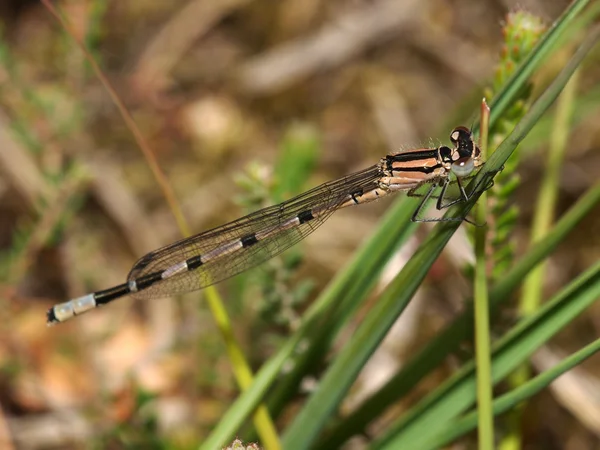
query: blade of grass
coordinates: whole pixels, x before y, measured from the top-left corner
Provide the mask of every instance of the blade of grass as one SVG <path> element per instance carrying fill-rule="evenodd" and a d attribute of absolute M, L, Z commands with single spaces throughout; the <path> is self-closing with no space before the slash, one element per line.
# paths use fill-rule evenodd
<path fill-rule="evenodd" d="M 554 367 L 542 373 L 510 392 L 499 397 L 494 403 L 493 411 L 496 416 L 509 411 L 517 407 L 523 402 L 529 399 L 551 384 L 555 380 L 560 376 L 572 369 L 600 351 L 600 338 L 566 358 Z M 453 441 L 471 431 L 476 426 L 477 420 L 477 411 L 473 411 L 465 415 L 461 418 L 446 425 L 434 439 L 423 446 L 423 450 L 431 449 L 432 450 L 441 448 L 449 444 Z"/>
<path fill-rule="evenodd" d="M 458 349 L 460 343 L 469 337 L 471 333 L 469 325 L 472 321 L 473 311 L 469 308 L 405 365 L 404 369 L 387 382 L 385 386 L 367 400 L 354 412 L 335 427 L 328 438 L 321 441 L 317 447 L 319 449 L 338 448 L 347 439 L 365 429 L 367 424 L 378 416 L 393 403 L 398 401 L 415 385 L 424 378 L 450 354 Z M 509 300 L 511 294 L 530 271 L 534 267 L 554 250 L 590 211 L 600 203 L 600 181 L 586 193 L 557 223 L 550 233 L 533 247 L 490 291 L 491 313 L 503 302 Z"/>
<path fill-rule="evenodd" d="M 397 248 L 415 229 L 415 225 L 409 221 L 416 200 L 403 197 L 385 214 L 377 231 L 362 247 L 346 268 L 337 275 L 324 292 L 309 308 L 299 329 L 271 359 L 266 363 L 256 375 L 253 385 L 241 395 L 224 415 L 200 448 L 204 450 L 211 450 L 230 440 L 245 419 L 253 410 L 276 380 L 283 378 L 281 385 L 277 390 L 273 402 L 275 411 L 283 407 L 287 398 L 296 392 L 295 386 L 306 370 L 306 365 L 312 363 L 312 352 L 319 349 L 319 344 L 325 345 L 326 336 L 321 333 L 333 331 L 319 325 L 333 308 L 343 311 L 357 306 L 368 293 L 376 282 L 378 275 Z M 300 342 L 312 343 L 307 350 L 296 356 L 293 353 Z M 293 362 L 294 368 L 290 374 L 281 374 L 283 364 Z"/>
<path fill-rule="evenodd" d="M 309 328 L 303 326 L 278 353 L 275 357 L 266 363 L 257 376 L 253 385 L 248 391 L 242 394 L 218 424 L 202 447 L 204 449 L 212 449 L 231 437 L 239 427 L 244 419 L 255 407 L 278 374 L 281 367 L 287 360 L 292 353 L 296 344 L 302 340 L 301 335 Z M 534 112 L 537 116 L 529 115 L 535 122 L 543 112 L 553 100 L 552 95 L 554 90 L 548 89 L 546 96 Z M 497 156 L 495 166 L 485 165 L 491 168 L 490 172 L 497 170 L 502 166 L 502 158 L 508 158 L 511 150 L 507 147 L 510 143 L 505 143 L 505 150 Z M 568 77 L 568 71 L 564 71 L 555 83 L 554 91 Z M 521 128 L 516 138 L 518 143 L 532 126 L 531 124 L 527 129 Z M 531 258 L 540 257 L 547 250 L 541 247 L 538 253 L 533 253 Z M 464 212 L 459 210 L 456 216 Z M 319 313 L 323 311 L 312 310 Z"/>
<path fill-rule="evenodd" d="M 90 53 L 67 22 L 54 7 L 49 0 L 41 0 L 47 9 L 56 19 L 79 47 L 98 78 L 113 101 L 143 154 L 168 204 L 182 235 L 190 236 L 191 232 L 170 184 L 160 167 L 154 153 L 129 112 Z M 250 366 L 243 354 L 239 345 L 236 341 L 232 329 L 231 322 L 216 288 L 210 286 L 204 290 L 208 304 L 217 325 L 223 337 L 236 379 L 241 390 L 245 390 L 251 385 L 253 378 Z M 279 440 L 276 429 L 265 406 L 261 406 L 256 412 L 254 417 L 255 425 L 261 437 L 262 445 L 267 449 L 275 450 L 280 448 Z"/>
<path fill-rule="evenodd" d="M 494 114 L 490 120 L 492 125 L 519 94 L 528 79 L 535 69 L 539 67 L 544 58 L 556 45 L 558 40 L 563 37 L 567 28 L 577 16 L 588 2 L 586 1 L 576 1 L 560 17 L 540 41 L 531 54 L 539 54 L 539 57 L 531 57 L 523 62 L 515 72 L 509 83 L 513 89 L 505 87 L 494 100 Z M 292 378 L 297 381 L 302 375 L 302 370 L 306 367 L 303 365 L 298 365 L 294 371 L 296 375 Z M 315 364 L 319 364 L 321 358 L 314 352 L 308 352 L 307 354 Z M 285 400 L 283 395 L 277 393 L 276 398 L 280 399 L 275 404 L 281 405 Z M 283 389 L 288 393 L 293 392 L 287 384 Z M 329 346 L 324 346 L 321 354 L 325 354 Z M 341 309 L 349 314 L 352 310 Z M 502 101 L 498 101 L 498 97 L 503 97 Z M 329 329 L 327 325 L 320 329 Z M 332 323 L 337 323 L 334 319 Z"/>
<path fill-rule="evenodd" d="M 495 384 L 508 375 L 534 352 L 596 301 L 600 295 L 600 262 L 595 264 L 550 300 L 531 317 L 521 321 L 495 344 L 492 376 Z M 404 448 L 420 448 L 439 433 L 449 422 L 475 403 L 475 364 L 471 362 L 464 366 L 453 376 L 413 408 L 373 445 L 373 449 Z"/>
<path fill-rule="evenodd" d="M 589 0 L 576 0 L 568 7 L 554 24 L 544 35 L 532 51 L 490 103 L 491 112 L 490 123 L 492 127 L 496 122 L 511 105 L 518 96 L 521 89 L 552 51 L 554 51 L 567 30 L 589 2 Z"/>
<path fill-rule="evenodd" d="M 406 265 L 383 295 L 380 301 L 367 316 L 351 340 L 340 353 L 337 359 L 325 374 L 317 389 L 284 434 L 283 441 L 285 449 L 302 449 L 310 446 L 335 410 L 364 364 L 414 293 L 449 239 L 461 222 L 442 222 L 437 224 L 428 238 Z M 557 97 L 577 67 L 595 44 L 600 33 L 598 26 L 587 38 L 564 69 L 540 97 L 507 138 L 498 148 L 477 176 L 470 184 L 471 190 L 475 186 L 487 186 L 517 146 Z M 447 213 L 446 217 L 457 219 L 465 217 L 482 192 L 480 187 L 474 194 L 472 200 Z"/>
<path fill-rule="evenodd" d="M 412 201 L 403 198 L 402 201 L 397 202 L 383 219 L 377 231 L 355 255 L 349 265 L 337 275 L 315 302 L 318 308 L 322 312 L 319 320 L 314 320 L 305 333 L 309 347 L 294 359 L 294 369 L 280 379 L 274 392 L 269 398 L 268 405 L 273 415 L 277 416 L 289 400 L 297 391 L 297 387 L 310 368 L 319 365 L 331 348 L 332 343 L 343 326 L 364 301 L 378 281 L 380 273 L 396 250 L 414 231 L 416 227 L 410 220 L 412 208 L 408 204 Z"/>
<path fill-rule="evenodd" d="M 477 402 L 480 413 L 478 417 L 478 445 L 480 450 L 492 450 L 494 446 L 494 428 L 492 406 L 491 364 L 489 314 L 488 276 L 486 250 L 487 225 L 483 225 L 476 228 L 475 233 L 475 261 L 474 294 L 475 316 L 474 326 L 475 332 L 475 342 L 477 366 Z M 481 106 L 481 124 L 480 147 L 481 155 L 484 161 L 487 159 L 488 138 L 490 109 L 484 99 Z M 476 207 L 475 217 L 478 223 L 484 224 L 488 217 L 487 193 L 483 192 Z"/>

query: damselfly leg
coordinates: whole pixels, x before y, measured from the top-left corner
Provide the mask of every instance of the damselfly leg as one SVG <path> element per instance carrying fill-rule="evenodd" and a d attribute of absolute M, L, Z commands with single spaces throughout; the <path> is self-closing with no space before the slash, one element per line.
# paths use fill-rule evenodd
<path fill-rule="evenodd" d="M 423 186 L 420 185 L 408 191 L 407 196 L 421 198 L 421 200 L 417 208 L 410 219 L 414 222 L 440 222 L 463 221 L 471 222 L 465 217 L 454 218 L 440 217 L 424 218 L 420 216 L 428 201 L 433 198 L 437 198 L 436 205 L 436 210 L 441 211 L 459 203 L 469 201 L 472 196 L 467 194 L 460 181 L 460 179 L 455 180 L 459 187 L 461 195 L 460 197 L 444 203 L 448 187 L 450 183 L 448 178 L 446 178 L 434 183 L 430 183 L 431 185 L 424 195 L 415 191 Z M 441 193 L 436 196 L 433 195 L 436 190 L 441 187 Z"/>
<path fill-rule="evenodd" d="M 407 192 L 407 196 L 422 199 L 410 220 L 416 222 L 436 222 L 459 221 L 465 221 L 476 226 L 482 225 L 474 223 L 466 217 L 452 218 L 438 217 L 426 218 L 420 217 L 428 201 L 432 199 L 436 199 L 436 210 L 442 211 L 460 203 L 468 202 L 478 190 L 484 180 L 479 181 L 468 194 L 463 183 L 472 179 L 477 175 L 476 173 L 466 177 L 458 178 L 452 181 L 448 178 L 443 178 L 432 181 L 426 181 L 411 189 Z M 459 198 L 447 199 L 448 188 L 453 185 L 457 185 L 460 194 Z M 493 178 L 483 190 L 489 190 L 494 184 Z M 417 192 L 425 185 L 430 185 L 426 192 Z M 435 193 L 439 188 L 440 194 Z"/>

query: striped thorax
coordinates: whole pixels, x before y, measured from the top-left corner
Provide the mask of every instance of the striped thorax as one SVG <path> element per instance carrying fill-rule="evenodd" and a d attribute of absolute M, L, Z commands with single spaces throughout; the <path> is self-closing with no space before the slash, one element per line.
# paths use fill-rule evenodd
<path fill-rule="evenodd" d="M 431 149 L 417 149 L 388 155 L 380 161 L 381 170 L 384 175 L 380 181 L 380 188 L 393 191 L 413 189 L 421 184 L 437 180 L 446 180 L 451 172 L 460 178 L 468 176 L 482 164 L 480 157 L 480 150 L 474 142 L 471 131 L 465 127 L 456 127 L 451 134 L 451 138 L 454 148 L 443 146 Z"/>

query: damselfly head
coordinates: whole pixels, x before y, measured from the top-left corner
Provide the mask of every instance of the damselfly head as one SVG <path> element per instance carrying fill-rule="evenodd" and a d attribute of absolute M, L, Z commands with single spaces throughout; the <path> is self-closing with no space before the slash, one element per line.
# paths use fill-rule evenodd
<path fill-rule="evenodd" d="M 457 177 L 464 177 L 470 175 L 477 166 L 481 165 L 480 158 L 480 148 L 475 144 L 471 130 L 463 126 L 459 126 L 452 131 L 450 138 L 455 147 L 453 150 L 452 159 L 452 172 L 454 172 Z"/>

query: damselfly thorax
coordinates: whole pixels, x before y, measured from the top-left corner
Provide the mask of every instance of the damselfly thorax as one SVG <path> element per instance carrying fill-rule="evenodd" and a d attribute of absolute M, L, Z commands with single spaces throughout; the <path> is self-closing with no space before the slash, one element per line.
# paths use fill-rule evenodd
<path fill-rule="evenodd" d="M 407 195 L 423 198 L 412 216 L 413 221 L 439 221 L 464 219 L 420 218 L 421 211 L 436 189 L 442 189 L 437 197 L 436 208 L 442 210 L 457 203 L 470 200 L 474 192 L 467 194 L 460 180 L 471 177 L 482 164 L 480 152 L 469 129 L 465 127 L 456 127 L 449 136 L 453 147 L 423 148 L 389 154 L 369 168 L 324 184 L 280 204 L 265 208 L 229 223 L 174 243 L 149 253 L 135 263 L 125 283 L 108 289 L 99 291 L 56 305 L 47 311 L 47 320 L 49 324 L 65 321 L 75 316 L 128 295 L 141 299 L 163 297 L 197 290 L 218 282 L 256 266 L 282 252 L 310 234 L 338 209 L 373 201 L 399 191 L 407 191 Z M 452 177 L 460 189 L 460 196 L 444 203 L 446 193 Z M 426 184 L 430 188 L 423 194 L 417 190 Z"/>

